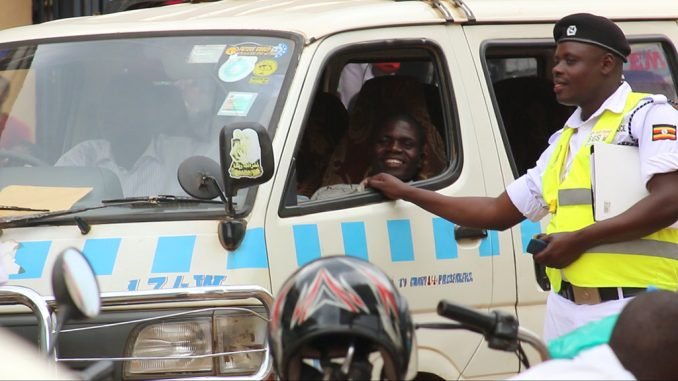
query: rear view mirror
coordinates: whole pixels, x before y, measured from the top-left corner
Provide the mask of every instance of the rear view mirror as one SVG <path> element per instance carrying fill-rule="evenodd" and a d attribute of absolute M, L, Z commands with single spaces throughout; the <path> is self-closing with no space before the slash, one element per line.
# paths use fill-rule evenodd
<path fill-rule="evenodd" d="M 209 200 L 222 196 L 223 182 L 221 174 L 221 170 L 218 163 L 208 157 L 200 156 L 192 156 L 185 160 L 178 168 L 177 174 L 179 183 L 183 190 L 188 194 L 198 199 Z"/>
<path fill-rule="evenodd" d="M 232 123 L 223 128 L 220 134 L 220 155 L 222 172 L 224 183 L 224 192 L 228 198 L 233 197 L 240 189 L 264 183 L 272 177 L 274 169 L 274 163 L 271 139 L 266 129 L 258 123 L 250 122 Z"/>

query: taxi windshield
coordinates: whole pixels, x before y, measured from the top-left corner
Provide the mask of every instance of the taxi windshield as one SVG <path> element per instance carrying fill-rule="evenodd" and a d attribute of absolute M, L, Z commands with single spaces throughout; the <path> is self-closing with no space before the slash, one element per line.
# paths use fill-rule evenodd
<path fill-rule="evenodd" d="M 103 200 L 151 197 L 158 195 L 188 197 L 177 180 L 177 168 L 190 156 L 206 156 L 219 163 L 219 134 L 222 127 L 235 122 L 257 122 L 270 130 L 279 111 L 281 94 L 288 79 L 295 45 L 292 39 L 276 36 L 222 36 L 184 36 L 140 37 L 0 46 L 0 207 L 0 217 L 101 205 Z M 151 215 L 166 212 L 160 208 L 119 208 L 94 209 L 97 216 L 113 216 L 133 213 Z M 223 205 L 216 203 L 182 203 L 181 212 L 224 210 Z M 251 198 L 245 188 L 234 198 L 236 211 L 242 212 Z"/>

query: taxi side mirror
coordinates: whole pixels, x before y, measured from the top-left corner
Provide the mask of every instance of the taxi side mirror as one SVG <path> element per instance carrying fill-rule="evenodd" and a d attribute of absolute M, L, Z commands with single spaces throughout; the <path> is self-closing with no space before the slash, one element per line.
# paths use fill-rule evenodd
<path fill-rule="evenodd" d="M 271 179 L 274 171 L 274 162 L 272 144 L 267 131 L 261 124 L 253 122 L 240 122 L 225 126 L 220 133 L 220 157 L 224 188 L 224 192 L 227 198 L 233 197 L 239 189 L 245 188 L 264 183 Z"/>

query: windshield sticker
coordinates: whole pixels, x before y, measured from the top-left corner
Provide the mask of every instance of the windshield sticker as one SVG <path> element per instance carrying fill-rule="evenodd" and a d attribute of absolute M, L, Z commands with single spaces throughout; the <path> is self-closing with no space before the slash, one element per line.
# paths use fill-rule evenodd
<path fill-rule="evenodd" d="M 218 112 L 218 115 L 223 116 L 247 116 L 248 113 L 258 94 L 250 92 L 229 92 Z"/>
<path fill-rule="evenodd" d="M 286 54 L 288 50 L 288 46 L 282 42 L 275 46 L 269 45 L 261 45 L 249 42 L 244 44 L 234 45 L 227 48 L 225 52 L 226 55 L 253 56 L 272 56 L 276 58 L 279 58 Z"/>
<path fill-rule="evenodd" d="M 236 82 L 242 80 L 250 74 L 254 68 L 258 57 L 254 56 L 247 56 L 232 55 L 228 59 L 219 69 L 218 74 L 219 78 L 224 82 Z"/>
<path fill-rule="evenodd" d="M 270 79 L 269 77 L 261 77 L 253 76 L 249 79 L 249 83 L 255 85 L 265 85 L 269 83 Z"/>
<path fill-rule="evenodd" d="M 261 150 L 257 133 L 254 129 L 234 129 L 231 141 L 231 147 L 230 154 L 232 161 L 228 170 L 229 176 L 234 179 L 247 178 L 257 179 L 263 175 L 263 169 L 261 165 Z"/>
<path fill-rule="evenodd" d="M 20 274 L 26 271 L 16 262 L 16 253 L 19 247 L 19 243 L 15 241 L 9 241 L 5 242 L 0 242 L 0 285 L 1 285 L 8 281 L 10 275 Z"/>
<path fill-rule="evenodd" d="M 267 76 L 271 75 L 277 71 L 278 65 L 276 61 L 268 59 L 257 62 L 253 70 L 253 75 L 258 76 Z"/>
<path fill-rule="evenodd" d="M 217 63 L 221 57 L 222 53 L 226 47 L 226 45 L 195 45 L 192 49 L 189 55 L 188 59 L 188 63 Z"/>
<path fill-rule="evenodd" d="M 274 56 L 275 58 L 279 58 L 283 56 L 287 53 L 288 49 L 288 48 L 287 44 L 281 43 L 279 43 L 275 48 L 275 52 Z"/>

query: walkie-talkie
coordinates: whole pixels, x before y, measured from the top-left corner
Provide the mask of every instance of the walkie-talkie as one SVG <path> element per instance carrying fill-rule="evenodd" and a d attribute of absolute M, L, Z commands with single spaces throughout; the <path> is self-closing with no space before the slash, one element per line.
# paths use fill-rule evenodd
<path fill-rule="evenodd" d="M 528 244 L 528 245 L 526 249 L 527 252 L 533 254 L 537 254 L 542 251 L 547 247 L 548 243 L 547 241 L 537 238 L 532 238 Z"/>

